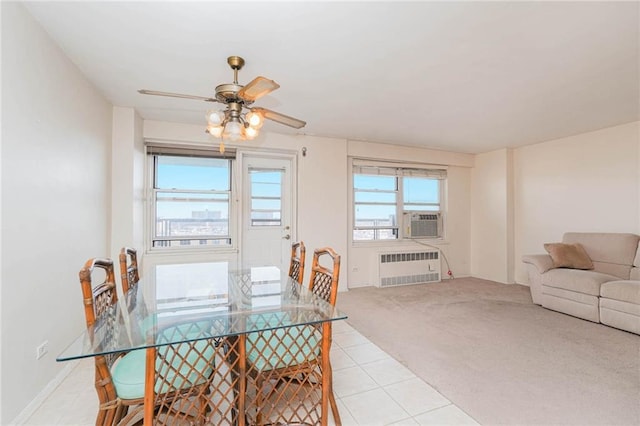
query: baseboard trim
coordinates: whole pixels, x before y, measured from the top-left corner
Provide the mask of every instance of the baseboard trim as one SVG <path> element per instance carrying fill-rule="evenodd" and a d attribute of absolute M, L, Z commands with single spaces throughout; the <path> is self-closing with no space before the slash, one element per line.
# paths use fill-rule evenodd
<path fill-rule="evenodd" d="M 27 421 L 64 380 L 72 371 L 79 361 L 72 361 L 64 363 L 66 364 L 63 368 L 36 396 L 16 417 L 9 425 L 24 425 Z"/>

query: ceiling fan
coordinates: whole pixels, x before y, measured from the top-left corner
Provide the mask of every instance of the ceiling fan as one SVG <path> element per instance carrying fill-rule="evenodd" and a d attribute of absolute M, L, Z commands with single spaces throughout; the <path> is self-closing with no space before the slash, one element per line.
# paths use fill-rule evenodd
<path fill-rule="evenodd" d="M 259 76 L 243 86 L 238 83 L 238 72 L 245 64 L 244 59 L 238 56 L 229 56 L 227 62 L 234 72 L 233 83 L 217 85 L 214 97 L 207 97 L 142 89 L 137 91 L 142 94 L 192 99 L 224 104 L 225 108 L 221 110 L 209 110 L 206 115 L 208 123 L 206 131 L 213 136 L 221 139 L 234 141 L 251 139 L 255 138 L 266 119 L 298 129 L 305 126 L 307 122 L 261 107 L 251 106 L 256 100 L 280 87 L 275 81 Z M 221 144 L 221 152 L 225 145 Z"/>

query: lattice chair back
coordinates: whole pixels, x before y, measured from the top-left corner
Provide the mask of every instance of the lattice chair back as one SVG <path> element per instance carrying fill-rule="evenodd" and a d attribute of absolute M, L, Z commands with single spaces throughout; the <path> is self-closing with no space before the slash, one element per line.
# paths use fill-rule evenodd
<path fill-rule="evenodd" d="M 333 306 L 337 305 L 336 304 L 340 267 L 340 257 L 332 248 L 326 247 L 315 250 L 313 260 L 309 287 L 312 292 L 322 298 Z M 329 395 L 329 400 L 335 424 L 338 426 L 342 425 L 333 390 L 332 379 L 328 379 L 331 383 Z M 331 268 L 320 264 L 321 258 L 327 259 L 331 259 Z M 325 373 L 332 376 L 331 368 Z"/>
<path fill-rule="evenodd" d="M 225 328 L 213 318 L 204 320 L 186 320 L 166 325 L 160 325 L 156 334 L 156 341 L 160 346 L 156 347 L 155 378 L 155 397 L 156 415 L 153 425 L 194 424 L 231 424 L 231 410 L 235 403 L 233 391 L 234 382 L 226 386 L 227 392 L 223 394 L 225 401 L 220 401 L 220 394 L 216 400 L 211 398 L 214 374 L 216 370 L 216 356 L 224 361 L 223 338 L 214 338 L 214 328 Z M 183 342 L 170 344 L 177 341 Z"/>
<path fill-rule="evenodd" d="M 148 337 L 155 339 L 160 346 L 156 349 L 155 378 L 154 425 L 206 423 L 208 417 L 213 424 L 232 424 L 231 419 L 226 423 L 213 419 L 213 415 L 221 411 L 210 399 L 216 354 L 224 350 L 220 339 L 211 337 L 213 328 L 226 328 L 212 319 L 204 321 L 187 320 L 177 324 L 168 324 L 161 327 L 155 324 L 146 330 Z M 99 400 L 99 407 L 96 426 L 109 426 L 121 423 L 126 425 L 141 416 L 144 406 L 146 350 L 135 350 L 128 352 L 120 352 L 95 356 L 95 386 Z M 93 331 L 99 329 L 100 337 L 97 350 L 115 350 L 119 324 L 117 316 L 117 296 L 113 261 L 109 259 L 89 259 L 79 273 L 84 303 L 87 327 Z M 99 270 L 104 271 L 105 281 L 95 285 L 93 274 Z M 234 407 L 234 401 L 223 401 L 223 407 Z"/>
<path fill-rule="evenodd" d="M 302 285 L 304 274 L 304 270 L 306 251 L 305 244 L 301 241 L 292 244 L 291 253 L 291 257 L 289 271 L 288 275 L 293 279 Z"/>
<path fill-rule="evenodd" d="M 336 426 L 341 424 L 331 380 L 331 368 L 322 372 L 323 328 L 316 324 L 282 327 L 287 322 L 286 315 L 280 317 L 276 314 L 264 313 L 252 320 L 268 323 L 272 329 L 258 333 L 248 333 L 246 343 L 247 375 L 255 387 L 251 395 L 256 395 L 246 403 L 251 424 L 261 425 L 268 424 L 320 424 L 321 408 L 319 404 L 325 377 L 329 381 L 329 401 Z M 340 258 L 330 247 L 315 250 L 309 287 L 311 291 L 335 307 L 337 293 Z M 330 266 L 320 265 L 322 259 L 330 260 Z"/>
<path fill-rule="evenodd" d="M 309 288 L 312 292 L 325 300 L 333 306 L 336 304 L 339 276 L 340 268 L 340 256 L 331 247 L 325 247 L 314 250 L 314 254 L 310 279 Z M 321 259 L 331 258 L 331 267 L 320 265 Z"/>
<path fill-rule="evenodd" d="M 129 247 L 122 247 L 119 258 L 121 277 L 121 282 L 123 294 L 127 294 L 130 289 L 135 289 L 140 279 L 139 274 L 137 256 L 137 250 Z"/>
<path fill-rule="evenodd" d="M 116 288 L 114 268 L 112 259 L 94 258 L 88 260 L 79 273 L 87 328 L 93 327 L 97 323 L 108 333 L 115 325 L 115 311 L 118 298 Z M 118 397 L 112 380 L 110 371 L 115 362 L 122 354 L 110 354 L 95 357 L 95 386 L 100 405 L 95 425 L 109 425 L 117 423 L 122 417 L 124 413 L 118 402 Z M 101 270 L 104 274 L 104 281 L 97 284 L 93 284 L 93 276 Z"/>

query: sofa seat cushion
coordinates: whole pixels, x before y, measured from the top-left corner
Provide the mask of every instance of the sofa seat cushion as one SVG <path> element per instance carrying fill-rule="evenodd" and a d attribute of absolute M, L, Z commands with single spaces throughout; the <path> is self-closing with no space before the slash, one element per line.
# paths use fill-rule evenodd
<path fill-rule="evenodd" d="M 613 311 L 626 314 L 631 315 L 638 317 L 636 321 L 640 322 L 640 305 L 632 303 L 611 299 L 604 298 L 600 298 L 599 303 L 600 311 L 606 310 Z"/>
<path fill-rule="evenodd" d="M 627 302 L 634 304 L 640 305 L 640 281 L 622 280 L 617 281 L 612 281 L 602 284 L 600 291 L 600 296 L 604 298 Z"/>
<path fill-rule="evenodd" d="M 546 272 L 541 276 L 541 281 L 542 285 L 596 296 L 600 296 L 600 288 L 602 284 L 606 282 L 620 280 L 615 276 L 588 270 L 580 270 L 559 268 L 561 269 L 553 269 Z"/>
<path fill-rule="evenodd" d="M 595 322 L 599 322 L 599 297 L 578 292 L 542 285 L 542 306 L 546 308 L 591 321 Z"/>
<path fill-rule="evenodd" d="M 607 325 L 637 334 L 640 334 L 640 305 L 636 304 L 612 299 L 600 298 L 600 319 L 601 323 Z"/>

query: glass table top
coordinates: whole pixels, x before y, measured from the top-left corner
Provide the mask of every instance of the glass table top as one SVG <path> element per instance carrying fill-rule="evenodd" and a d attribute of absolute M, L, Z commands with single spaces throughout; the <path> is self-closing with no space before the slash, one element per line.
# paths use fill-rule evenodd
<path fill-rule="evenodd" d="M 280 268 L 272 266 L 229 271 L 227 262 L 199 263 L 158 265 L 111 308 L 106 315 L 89 328 L 55 360 L 62 361 L 99 355 L 210 338 L 219 338 L 279 328 L 322 323 L 347 318 L 344 314 L 290 278 Z M 183 329 L 178 333 L 166 333 L 166 329 Z"/>

